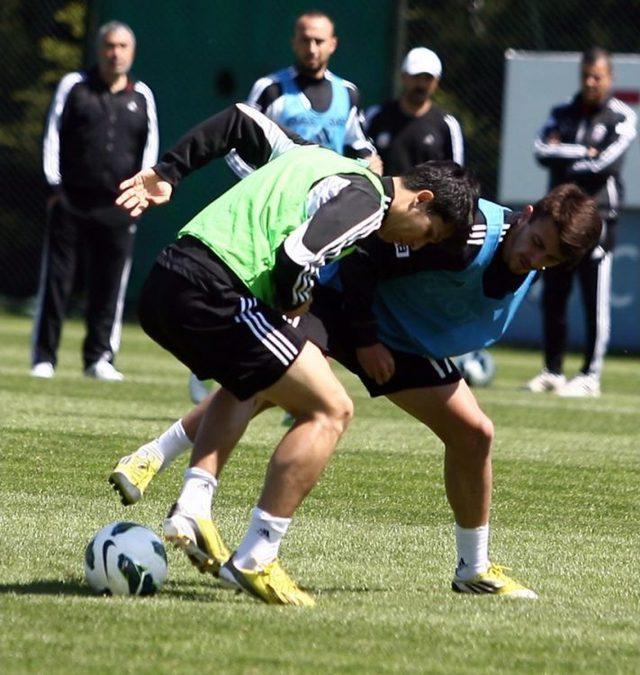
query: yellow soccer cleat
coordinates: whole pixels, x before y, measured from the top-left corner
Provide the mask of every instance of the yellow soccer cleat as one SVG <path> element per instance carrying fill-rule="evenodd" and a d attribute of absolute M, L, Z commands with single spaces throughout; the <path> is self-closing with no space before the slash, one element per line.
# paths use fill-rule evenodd
<path fill-rule="evenodd" d="M 268 604 L 290 605 L 305 607 L 312 607 L 316 604 L 314 598 L 308 593 L 300 588 L 281 566 L 277 559 L 261 569 L 255 571 L 240 569 L 235 566 L 232 557 L 221 567 L 219 576 L 222 582 L 229 586 L 243 591 Z"/>
<path fill-rule="evenodd" d="M 496 564 L 490 563 L 489 567 L 486 572 L 477 574 L 469 579 L 461 579 L 456 575 L 452 582 L 452 590 L 461 593 L 497 595 L 514 598 L 537 599 L 537 594 L 532 590 L 527 588 L 505 574 L 505 570 L 510 569 Z"/>
<path fill-rule="evenodd" d="M 142 446 L 132 454 L 122 457 L 117 464 L 108 479 L 114 490 L 119 493 L 122 502 L 125 506 L 133 504 L 139 501 L 150 482 L 162 466 L 162 460 L 150 449 L 153 445 L 153 442 Z"/>
<path fill-rule="evenodd" d="M 218 576 L 222 564 L 229 559 L 230 554 L 219 533 L 215 524 L 212 520 L 186 513 L 174 504 L 170 510 L 163 524 L 163 531 L 165 539 L 185 552 L 192 564 L 201 572 Z"/>

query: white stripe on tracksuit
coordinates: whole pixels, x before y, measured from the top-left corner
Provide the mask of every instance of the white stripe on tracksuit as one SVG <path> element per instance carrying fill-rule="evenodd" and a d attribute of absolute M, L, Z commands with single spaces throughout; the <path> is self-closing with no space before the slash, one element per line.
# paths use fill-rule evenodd
<path fill-rule="evenodd" d="M 448 114 L 443 117 L 445 122 L 449 128 L 452 148 L 452 160 L 463 166 L 464 164 L 464 144 L 462 132 L 460 125 L 456 119 L 451 115 Z"/>
<path fill-rule="evenodd" d="M 588 369 L 588 373 L 594 375 L 599 378 L 602 370 L 604 357 L 606 353 L 610 336 L 610 305 L 611 283 L 612 252 L 606 252 L 598 267 L 597 278 L 596 305 L 596 330 L 594 350 L 591 362 Z"/>
<path fill-rule="evenodd" d="M 254 298 L 241 298 L 241 303 L 240 314 L 234 318 L 236 321 L 245 323 L 250 330 L 259 341 L 285 366 L 290 365 L 296 358 L 299 352 L 295 345 L 280 331 L 270 324 L 262 312 L 256 310 L 257 300 Z"/>
<path fill-rule="evenodd" d="M 118 353 L 121 341 L 122 329 L 122 321 L 125 296 L 128 284 L 129 277 L 132 264 L 132 256 L 128 256 L 124 264 L 121 276 L 117 299 L 116 307 L 113 319 L 112 329 L 110 335 L 109 342 L 111 350 L 111 355 L 106 354 L 102 357 L 110 360 Z M 136 227 L 135 225 L 130 227 Z"/>
<path fill-rule="evenodd" d="M 313 255 L 312 259 L 305 262 L 305 267 L 298 276 L 292 290 L 296 304 L 302 304 L 309 299 L 311 290 L 317 277 L 318 269 L 325 264 L 326 260 L 337 256 L 341 251 L 350 246 L 359 239 L 364 238 L 373 232 L 379 229 L 385 211 L 381 208 L 346 232 L 328 244 L 322 249 Z M 297 253 L 302 251 L 301 237 L 294 231 L 285 241 L 284 246 L 286 252 L 293 261 L 297 259 L 292 245 L 298 244 Z M 303 226 L 305 231 L 309 221 Z"/>
<path fill-rule="evenodd" d="M 143 95 L 145 99 L 147 108 L 147 121 L 148 127 L 147 136 L 140 168 L 143 169 L 149 168 L 156 164 L 158 159 L 159 145 L 159 138 L 157 113 L 154 96 L 149 87 L 141 81 L 137 81 L 134 85 L 134 90 Z"/>
<path fill-rule="evenodd" d="M 44 244 L 41 259 L 41 265 L 39 282 L 36 300 L 36 307 L 34 312 L 33 329 L 31 339 L 31 357 L 32 365 L 36 364 L 36 347 L 38 340 L 38 333 L 41 321 L 44 304 L 44 299 L 46 288 L 46 281 L 48 273 L 49 261 L 49 237 L 45 236 Z M 49 212 L 46 217 L 51 217 Z"/>
<path fill-rule="evenodd" d="M 61 184 L 60 163 L 60 138 L 59 134 L 62 114 L 69 94 L 75 85 L 86 79 L 86 73 L 78 72 L 72 72 L 64 76 L 57 87 L 54 97 L 48 112 L 43 143 L 43 168 L 47 182 L 51 187 Z"/>

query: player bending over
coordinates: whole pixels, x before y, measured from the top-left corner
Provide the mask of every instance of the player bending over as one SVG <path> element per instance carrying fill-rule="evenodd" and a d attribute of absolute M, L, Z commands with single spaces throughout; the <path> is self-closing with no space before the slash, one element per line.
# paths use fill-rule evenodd
<path fill-rule="evenodd" d="M 302 314 L 308 307 L 318 270 L 328 261 L 348 253 L 356 242 L 370 235 L 416 248 L 458 235 L 467 238 L 478 188 L 466 170 L 449 161 L 420 165 L 401 177 L 378 177 L 360 163 L 299 140 L 250 107 L 238 104 L 204 122 L 182 139 L 153 170 L 143 171 L 123 183 L 118 203 L 134 215 L 169 200 L 173 187 L 192 170 L 234 149 L 246 164 L 260 168 L 213 202 L 182 229 L 176 242 L 162 251 L 141 292 L 140 317 L 143 329 L 202 379 L 216 379 L 224 388 L 224 395 L 213 397 L 204 411 L 181 495 L 164 524 L 165 535 L 233 586 L 270 603 L 313 605 L 313 598 L 297 586 L 277 560 L 278 545 L 297 507 L 315 484 L 352 416 L 352 403 L 320 351 L 301 329 L 285 320 L 283 313 Z M 217 452 L 230 453 L 242 434 L 256 401 L 282 407 L 293 415 L 296 423 L 286 432 L 271 457 L 262 492 L 245 537 L 230 558 L 211 518 L 211 500 L 217 484 Z M 122 472 L 115 472 L 112 479 L 124 491 L 128 488 Z M 268 555 L 265 555 L 265 530 L 269 533 Z"/>
<path fill-rule="evenodd" d="M 594 202 L 575 186 L 558 187 L 537 204 L 517 213 L 481 199 L 471 234 L 463 250 L 454 250 L 442 243 L 414 250 L 370 238 L 361 242 L 359 251 L 339 262 L 340 285 L 335 282 L 338 275 L 327 275 L 335 288 L 316 287 L 310 316 L 302 319 L 303 327 L 328 353 L 358 375 L 372 396 L 383 396 L 431 429 L 445 444 L 445 490 L 455 518 L 457 563 L 452 586 L 457 592 L 486 593 L 532 598 L 536 594 L 504 574 L 500 566 L 491 564 L 488 557 L 489 517 L 492 484 L 491 449 L 494 428 L 448 356 L 489 345 L 503 334 L 539 270 L 567 261 L 577 262 L 599 237 L 600 222 Z M 166 467 L 177 455 L 190 449 L 210 399 L 199 405 L 157 438 L 121 460 L 111 476 L 126 503 L 136 502 L 158 469 Z M 234 438 L 239 438 L 250 418 L 260 407 L 259 401 L 236 403 L 230 393 L 221 388 L 209 397 L 225 403 L 236 427 Z M 192 519 L 194 535 L 211 529 L 208 502 Z M 230 453 L 231 444 L 218 443 L 216 460 L 210 467 L 217 479 Z M 206 560 L 216 557 L 215 547 L 201 534 L 201 552 Z M 178 500 L 188 511 L 191 497 L 185 489 Z M 254 515 L 254 527 L 260 528 L 260 513 Z"/>

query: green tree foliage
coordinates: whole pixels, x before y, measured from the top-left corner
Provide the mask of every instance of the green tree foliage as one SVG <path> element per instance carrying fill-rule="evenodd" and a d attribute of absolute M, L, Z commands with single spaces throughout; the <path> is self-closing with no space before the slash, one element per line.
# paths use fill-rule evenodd
<path fill-rule="evenodd" d="M 44 0 L 26 3 L 21 0 L 3 0 L 0 9 L 0 41 L 3 46 L 3 67 L 0 71 L 0 177 L 3 187 L 0 197 L 0 293 L 26 295 L 35 291 L 39 253 L 44 215 L 44 183 L 41 172 L 41 140 L 46 113 L 55 86 L 64 74 L 81 66 L 85 26 L 86 3 L 78 0 Z"/>

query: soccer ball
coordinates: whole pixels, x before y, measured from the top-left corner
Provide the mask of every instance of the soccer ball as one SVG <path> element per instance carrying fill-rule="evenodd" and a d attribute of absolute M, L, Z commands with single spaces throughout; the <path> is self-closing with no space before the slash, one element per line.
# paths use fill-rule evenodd
<path fill-rule="evenodd" d="M 496 369 L 495 361 L 492 356 L 488 351 L 483 349 L 466 354 L 453 359 L 461 374 L 469 386 L 480 387 L 486 387 L 491 383 L 495 375 Z"/>
<path fill-rule="evenodd" d="M 163 543 L 152 530 L 132 522 L 114 522 L 101 529 L 89 543 L 85 552 L 85 573 L 88 583 L 96 593 L 106 595 L 152 595 L 160 589 L 167 575 L 167 558 Z"/>

